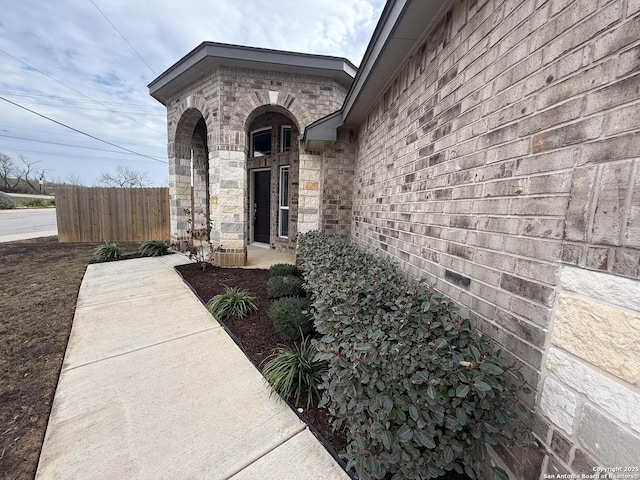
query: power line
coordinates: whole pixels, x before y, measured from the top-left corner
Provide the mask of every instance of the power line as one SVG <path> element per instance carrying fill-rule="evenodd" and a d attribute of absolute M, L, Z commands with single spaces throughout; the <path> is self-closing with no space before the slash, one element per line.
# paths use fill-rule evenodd
<path fill-rule="evenodd" d="M 23 101 L 22 104 L 29 104 L 45 106 L 50 106 L 75 110 L 94 111 L 100 111 L 104 112 L 104 110 L 96 108 L 84 107 L 72 105 L 66 105 L 46 103 L 33 101 Z M 143 112 L 123 112 L 126 113 L 137 113 L 146 117 L 152 117 L 150 116 L 160 117 L 164 117 L 164 114 Z M 115 112 L 124 113 L 120 111 L 114 110 Z"/>
<path fill-rule="evenodd" d="M 99 138 L 58 121 L 25 107 L 0 96 L 0 99 L 5 101 L 22 109 L 39 116 L 64 127 L 81 134 L 93 139 L 112 146 L 136 155 L 148 158 L 152 160 L 157 161 L 163 163 L 168 163 L 164 161 L 144 154 L 142 154 L 118 145 Z"/>
<path fill-rule="evenodd" d="M 68 133 L 54 132 L 46 130 L 19 126 L 13 125 L 0 125 L 0 132 L 12 133 L 16 130 L 25 131 L 31 131 L 41 133 L 48 135 L 53 135 L 60 136 L 77 138 L 76 134 Z M 149 148 L 159 149 L 166 150 L 166 145 L 160 145 L 147 143 L 143 144 L 126 141 L 120 141 L 119 143 L 122 145 L 139 146 Z"/>
<path fill-rule="evenodd" d="M 102 102 L 91 97 L 68 85 L 67 84 L 40 70 L 21 59 L 11 54 L 0 48 L 0 52 L 20 62 L 30 68 L 44 75 L 54 81 L 91 100 L 104 106 L 108 110 L 115 114 L 127 119 L 152 131 L 162 134 L 165 133 L 154 129 L 142 123 L 138 122 L 134 119 L 128 116 L 118 112 L 112 109 Z"/>
<path fill-rule="evenodd" d="M 77 158 L 99 160 L 111 161 L 118 162 L 136 162 L 149 164 L 149 160 L 125 159 L 119 159 L 108 157 L 99 157 L 87 155 L 79 155 L 64 153 L 57 153 L 45 151 L 31 150 L 27 150 L 20 148 L 7 148 L 3 147 L 3 151 L 12 151 L 18 153 L 27 153 L 44 154 L 50 156 L 72 157 Z"/>
<path fill-rule="evenodd" d="M 140 54 L 133 46 L 117 28 L 109 19 L 103 11 L 95 4 L 93 0 L 91 2 L 95 8 L 99 11 L 106 20 L 137 55 L 145 64 L 149 68 L 153 74 L 157 76 L 156 72 L 152 68 L 145 60 Z"/>
<path fill-rule="evenodd" d="M 65 97 L 38 94 L 24 93 L 20 93 L 9 91 L 0 91 L 0 95 L 7 95 L 23 97 L 33 97 L 64 101 L 72 101 L 78 103 L 92 103 L 105 105 L 129 107 L 142 108 L 148 108 L 152 109 L 165 110 L 165 107 L 162 106 L 138 104 L 115 102 L 101 102 L 94 100 L 87 100 Z"/>
<path fill-rule="evenodd" d="M 62 143 L 43 140 L 32 139 L 23 137 L 14 136 L 10 135 L 0 134 L 0 137 L 3 137 L 27 141 L 63 146 L 75 148 L 79 148 L 91 150 L 108 152 L 121 154 L 124 153 L 116 150 L 102 149 L 94 147 L 90 147 L 78 145 L 68 144 Z M 162 160 L 158 157 L 154 157 L 160 160 Z"/>

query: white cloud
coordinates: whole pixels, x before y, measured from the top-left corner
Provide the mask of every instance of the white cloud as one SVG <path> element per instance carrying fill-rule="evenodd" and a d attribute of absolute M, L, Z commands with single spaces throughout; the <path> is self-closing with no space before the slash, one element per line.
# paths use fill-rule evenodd
<path fill-rule="evenodd" d="M 90 1 L 61 0 L 54 2 L 23 0 L 4 8 L 0 24 L 0 96 L 92 135 L 150 156 L 166 159 L 166 121 L 164 108 L 148 95 L 147 84 L 203 41 L 209 41 L 346 57 L 357 65 L 361 59 L 383 6 L 383 0 L 282 0 L 203 1 L 199 0 L 134 2 L 127 0 L 92 0 L 135 49 L 137 55 Z M 110 150 L 116 149 L 83 136 L 0 100 L 0 151 L 16 159 L 20 153 L 33 160 L 40 160 L 52 180 L 78 174 L 86 184 L 92 184 L 101 173 L 121 164 L 149 173 L 156 184 L 164 184 L 169 176 L 166 164 L 131 155 L 62 146 L 44 142 L 63 143 Z"/>

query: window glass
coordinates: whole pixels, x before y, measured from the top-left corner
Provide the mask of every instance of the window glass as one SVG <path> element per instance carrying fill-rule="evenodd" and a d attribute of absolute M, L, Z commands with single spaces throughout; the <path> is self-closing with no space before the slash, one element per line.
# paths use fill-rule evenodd
<path fill-rule="evenodd" d="M 281 237 L 288 237 L 289 201 L 289 166 L 284 166 L 280 168 L 279 197 L 279 218 L 278 235 Z"/>
<path fill-rule="evenodd" d="M 268 128 L 252 132 L 252 157 L 267 156 L 271 154 L 271 128 Z"/>
<path fill-rule="evenodd" d="M 289 167 L 287 166 L 285 167 L 281 167 L 280 182 L 280 207 L 289 207 Z"/>
<path fill-rule="evenodd" d="M 283 209 L 282 211 L 281 209 L 280 224 L 280 229 L 279 236 L 284 237 L 288 237 L 288 222 L 289 210 L 287 209 Z"/>
<path fill-rule="evenodd" d="M 289 152 L 291 148 L 291 127 L 289 126 L 283 126 L 281 130 L 281 152 Z"/>

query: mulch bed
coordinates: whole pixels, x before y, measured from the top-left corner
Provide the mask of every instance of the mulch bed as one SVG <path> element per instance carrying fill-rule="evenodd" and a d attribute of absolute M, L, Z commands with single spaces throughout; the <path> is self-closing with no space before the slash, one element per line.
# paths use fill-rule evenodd
<path fill-rule="evenodd" d="M 293 342 L 286 342 L 277 335 L 267 313 L 272 301 L 268 296 L 266 286 L 269 275 L 268 270 L 232 268 L 223 268 L 207 265 L 205 269 L 195 263 L 176 267 L 177 270 L 205 304 L 211 297 L 224 292 L 226 286 L 239 288 L 253 292 L 258 298 L 258 311 L 243 319 L 226 321 L 225 327 L 237 340 L 252 363 L 261 371 L 268 358 L 278 346 L 292 346 Z M 334 432 L 329 422 L 330 416 L 327 409 L 313 407 L 304 411 L 302 416 L 315 428 L 332 448 L 338 453 L 345 450 L 347 443 L 345 436 L 340 432 Z M 443 480 L 467 480 L 468 476 L 451 473 L 439 478 Z"/>
<path fill-rule="evenodd" d="M 225 324 L 228 330 L 239 342 L 245 353 L 256 367 L 261 371 L 268 358 L 278 346 L 292 347 L 294 343 L 282 340 L 276 333 L 267 312 L 272 301 L 268 296 L 266 286 L 269 275 L 269 270 L 222 268 L 209 265 L 203 270 L 199 264 L 189 264 L 176 267 L 179 272 L 205 304 L 211 297 L 224 292 L 226 286 L 239 288 L 253 292 L 258 298 L 258 311 L 243 319 L 228 320 Z M 332 431 L 327 410 L 314 407 L 304 411 L 303 415 L 315 427 L 332 447 L 338 452 L 346 448 L 346 440 L 344 435 Z"/>

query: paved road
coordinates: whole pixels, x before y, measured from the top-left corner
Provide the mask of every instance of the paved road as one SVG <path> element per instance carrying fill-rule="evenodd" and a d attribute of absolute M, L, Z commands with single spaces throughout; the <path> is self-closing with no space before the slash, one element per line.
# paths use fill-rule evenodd
<path fill-rule="evenodd" d="M 50 195 L 34 194 L 25 194 L 15 193 L 3 192 L 10 196 L 17 197 L 29 198 L 44 199 L 54 199 L 55 197 Z"/>
<path fill-rule="evenodd" d="M 24 209 L 0 210 L 0 242 L 9 241 L 46 236 L 57 235 L 57 225 L 55 208 L 45 208 L 43 209 Z"/>

